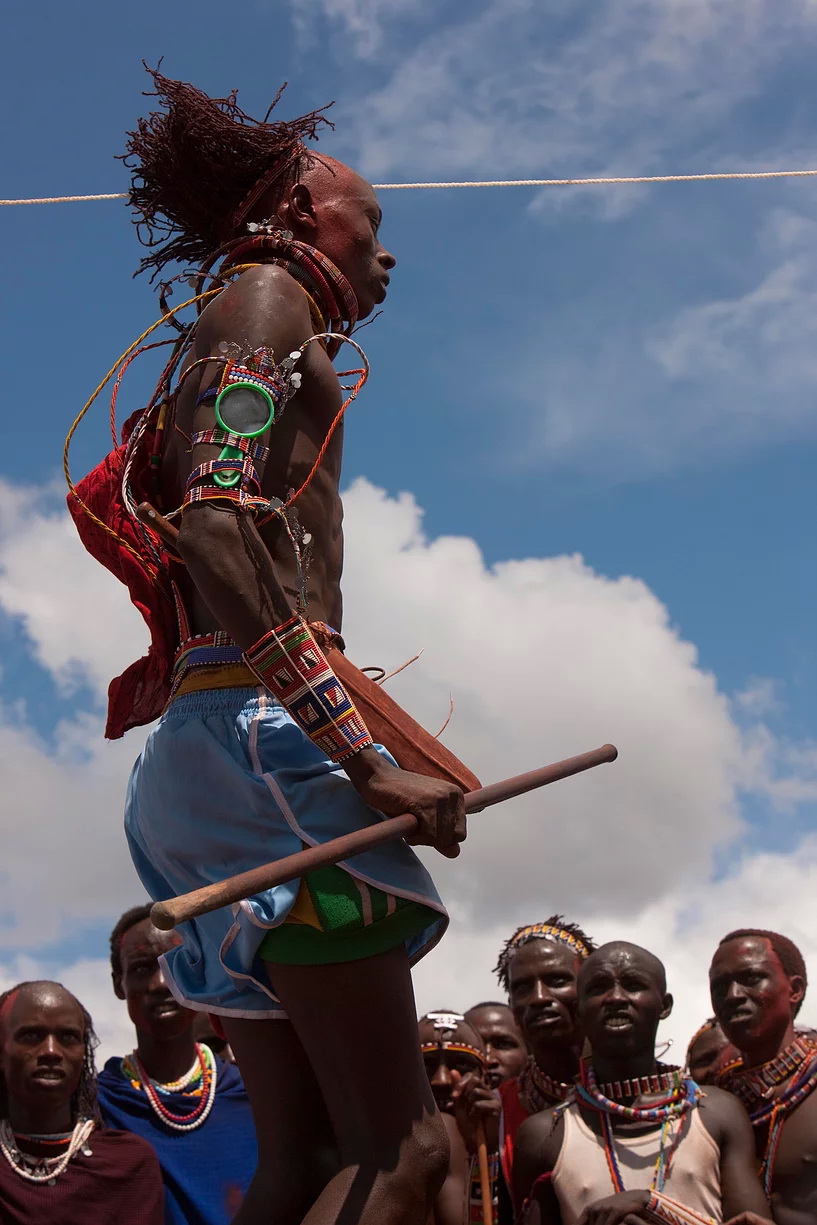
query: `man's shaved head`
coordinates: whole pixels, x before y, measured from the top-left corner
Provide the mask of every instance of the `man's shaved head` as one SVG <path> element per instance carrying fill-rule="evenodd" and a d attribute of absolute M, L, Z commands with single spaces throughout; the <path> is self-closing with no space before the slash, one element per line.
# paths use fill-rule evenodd
<path fill-rule="evenodd" d="M 16 1014 L 22 1006 L 32 1003 L 40 1007 L 48 1008 L 60 1005 L 76 1011 L 84 1034 L 88 1018 L 83 1007 L 73 994 L 59 983 L 47 980 L 38 980 L 23 983 L 0 996 L 0 1032 L 5 1032 L 13 1027 Z"/>
<path fill-rule="evenodd" d="M 655 955 L 642 947 L 626 941 L 613 941 L 602 946 L 591 954 L 582 965 L 579 976 L 579 990 L 581 994 L 582 984 L 599 965 L 614 960 L 620 960 L 625 956 L 654 978 L 659 991 L 666 992 L 667 983 L 665 966 Z"/>

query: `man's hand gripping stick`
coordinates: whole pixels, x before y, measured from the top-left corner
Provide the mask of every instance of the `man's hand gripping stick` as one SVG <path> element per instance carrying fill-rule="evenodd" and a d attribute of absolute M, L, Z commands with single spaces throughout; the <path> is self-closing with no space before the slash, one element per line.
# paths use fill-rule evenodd
<path fill-rule="evenodd" d="M 178 924 L 239 902 L 259 893 L 399 838 L 410 838 L 418 829 L 418 821 L 412 814 L 404 814 L 329 841 L 170 900 L 156 903 L 150 912 L 154 926 L 168 931 Z M 466 813 L 480 812 L 485 808 L 616 759 L 618 750 L 612 745 L 607 744 L 597 749 L 470 792 L 465 797 Z"/>

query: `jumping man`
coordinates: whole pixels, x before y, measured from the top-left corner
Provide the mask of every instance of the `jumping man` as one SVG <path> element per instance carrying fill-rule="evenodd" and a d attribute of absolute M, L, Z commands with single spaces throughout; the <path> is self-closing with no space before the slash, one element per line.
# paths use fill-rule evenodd
<path fill-rule="evenodd" d="M 166 278 L 169 261 L 199 269 L 202 314 L 180 334 L 150 407 L 126 425 L 126 440 L 68 499 L 86 546 L 128 584 L 152 629 L 152 651 L 110 687 L 109 735 L 164 712 L 131 776 L 125 825 L 135 866 L 151 898 L 162 900 L 397 814 L 415 814 L 420 841 L 453 858 L 466 835 L 462 789 L 476 783 L 460 763 L 434 779 L 396 766 L 418 759 L 419 728 L 388 752 L 374 743 L 341 650 L 342 507 L 339 492 L 344 394 L 331 360 L 355 324 L 384 301 L 395 260 L 380 241 L 381 209 L 372 187 L 350 168 L 306 148 L 322 119 L 317 113 L 291 123 L 255 123 L 238 109 L 234 96 L 220 101 L 153 73 L 161 108 L 131 133 L 132 201 L 151 249 L 143 264 Z M 447 1144 L 419 1052 L 409 965 L 439 941 L 448 919 L 428 873 L 405 842 L 396 842 L 184 925 L 184 945 L 165 954 L 168 987 L 183 1006 L 220 1015 L 250 1096 L 259 1144 L 259 1171 L 236 1220 L 241 1225 L 353 1222 L 363 1225 L 411 1225 L 428 1214 L 447 1170 Z M 325 1188 L 304 1158 L 316 1134 L 332 1127 L 341 1169 Z M 177 555 L 134 519 L 134 502 L 146 499 L 179 524 Z M 440 745 L 426 735 L 427 759 L 438 760 Z"/>

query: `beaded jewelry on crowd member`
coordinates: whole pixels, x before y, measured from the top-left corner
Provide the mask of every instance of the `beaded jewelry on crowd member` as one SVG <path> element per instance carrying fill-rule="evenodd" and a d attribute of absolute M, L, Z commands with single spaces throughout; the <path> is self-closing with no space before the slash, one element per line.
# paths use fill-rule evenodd
<path fill-rule="evenodd" d="M 759 1171 L 767 1197 L 771 1194 L 776 1157 L 784 1125 L 788 1117 L 817 1087 L 817 1040 L 801 1033 L 792 1044 L 770 1061 L 752 1068 L 745 1068 L 741 1059 L 727 1065 L 717 1077 L 718 1085 L 737 1096 L 749 1111 L 753 1127 L 770 1126 L 764 1154 Z M 777 1097 L 773 1096 L 775 1091 L 788 1080 L 792 1083 Z"/>
<path fill-rule="evenodd" d="M 563 1113 L 569 1106 L 580 1103 L 596 1111 L 599 1116 L 606 1159 L 614 1190 L 618 1193 L 626 1190 L 616 1155 L 612 1117 L 631 1123 L 657 1123 L 661 1125 L 659 1144 L 651 1190 L 662 1193 L 674 1153 L 681 1136 L 681 1123 L 685 1115 L 697 1106 L 700 1094 L 699 1087 L 678 1068 L 664 1068 L 654 1077 L 659 1090 L 664 1096 L 649 1106 L 626 1104 L 606 1095 L 596 1081 L 592 1066 L 586 1061 L 581 1062 L 579 1080 L 564 1104 L 556 1109 L 557 1114 Z"/>
<path fill-rule="evenodd" d="M 171 1131 L 183 1132 L 195 1130 L 203 1124 L 211 1112 L 215 1098 L 217 1083 L 217 1066 L 215 1058 L 208 1047 L 196 1043 L 196 1061 L 188 1072 L 180 1079 L 172 1082 L 156 1082 L 146 1073 L 136 1051 L 122 1060 L 122 1073 L 135 1089 L 144 1091 L 149 1104 L 154 1113 Z M 161 1099 L 175 1093 L 180 1093 L 200 1100 L 189 1114 L 179 1115 L 170 1111 Z"/>
<path fill-rule="evenodd" d="M 86 1143 L 97 1125 L 93 1119 L 80 1119 L 72 1131 L 63 1136 L 51 1136 L 23 1137 L 21 1133 L 19 1138 L 33 1139 L 41 1143 L 68 1143 L 65 1151 L 58 1156 L 52 1157 L 35 1156 L 21 1151 L 18 1146 L 17 1139 L 8 1121 L 4 1119 L 0 1123 L 0 1151 L 14 1171 L 24 1180 L 33 1183 L 53 1185 L 79 1152 L 90 1158 L 92 1152 Z"/>
<path fill-rule="evenodd" d="M 573 1083 L 560 1082 L 540 1069 L 533 1056 L 529 1056 L 523 1069 L 519 1076 L 519 1090 L 522 1103 L 529 1114 L 535 1114 L 556 1104 L 564 1102 L 573 1088 Z"/>

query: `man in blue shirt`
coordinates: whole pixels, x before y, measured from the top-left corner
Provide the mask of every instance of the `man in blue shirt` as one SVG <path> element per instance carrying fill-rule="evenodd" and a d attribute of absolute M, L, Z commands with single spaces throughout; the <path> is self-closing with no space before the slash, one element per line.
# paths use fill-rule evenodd
<path fill-rule="evenodd" d="M 219 1060 L 208 1047 L 195 1041 L 193 1030 L 196 1013 L 178 1005 L 165 982 L 160 957 L 180 941 L 178 936 L 155 929 L 149 919 L 150 906 L 144 905 L 124 913 L 111 935 L 111 967 L 115 994 L 125 1002 L 136 1030 L 136 1048 L 130 1055 L 109 1059 L 99 1077 L 99 1104 L 107 1125 L 136 1133 L 150 1141 L 159 1157 L 166 1194 L 167 1225 L 226 1225 L 237 1212 L 257 1166 L 257 1147 L 249 1102 L 237 1067 Z"/>

